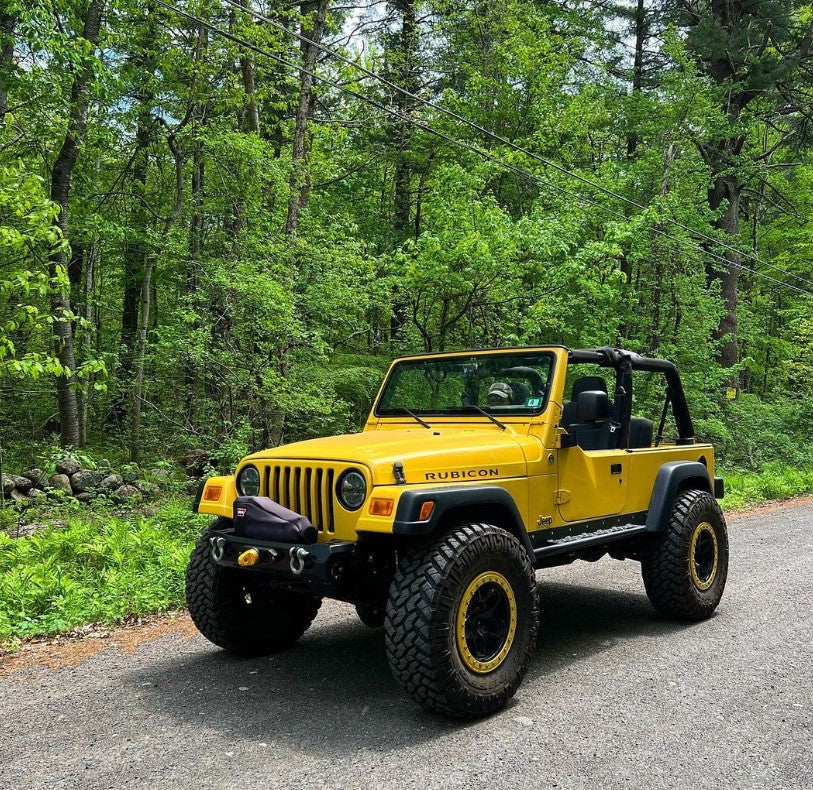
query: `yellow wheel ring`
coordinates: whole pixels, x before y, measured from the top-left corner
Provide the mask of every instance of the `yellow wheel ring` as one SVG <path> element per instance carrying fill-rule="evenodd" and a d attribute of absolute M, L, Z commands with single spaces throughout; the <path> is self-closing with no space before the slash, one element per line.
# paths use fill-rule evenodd
<path fill-rule="evenodd" d="M 470 582 L 459 603 L 456 619 L 456 641 L 459 655 L 465 666 L 472 671 L 479 674 L 486 674 L 498 668 L 506 658 L 512 647 L 516 633 L 517 619 L 517 607 L 515 594 L 506 577 L 496 571 L 489 571 L 480 574 Z M 474 646 L 467 635 L 467 626 L 471 627 L 470 616 L 477 614 L 472 611 L 472 602 L 478 602 L 483 596 L 484 592 L 505 596 L 498 604 L 508 615 L 501 644 L 490 655 L 485 655 Z M 493 586 L 497 589 L 484 590 L 488 586 Z"/>
<path fill-rule="evenodd" d="M 698 590 L 705 591 L 711 587 L 715 579 L 717 572 L 719 554 L 717 536 L 711 524 L 707 522 L 701 522 L 694 529 L 690 544 L 689 565 L 693 583 Z"/>

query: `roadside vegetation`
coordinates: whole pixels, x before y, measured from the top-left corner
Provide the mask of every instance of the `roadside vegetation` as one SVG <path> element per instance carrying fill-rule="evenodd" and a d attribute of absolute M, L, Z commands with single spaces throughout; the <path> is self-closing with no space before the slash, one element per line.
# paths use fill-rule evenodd
<path fill-rule="evenodd" d="M 174 497 L 160 504 L 151 515 L 101 505 L 62 507 L 55 511 L 28 514 L 27 521 L 33 517 L 46 523 L 45 528 L 28 537 L 13 537 L 20 520 L 10 507 L 0 513 L 4 528 L 0 533 L 0 648 L 12 648 L 20 639 L 66 631 L 91 622 L 113 623 L 131 615 L 142 615 L 182 607 L 184 570 L 194 541 L 206 522 L 205 518 L 191 512 L 188 498 Z"/>

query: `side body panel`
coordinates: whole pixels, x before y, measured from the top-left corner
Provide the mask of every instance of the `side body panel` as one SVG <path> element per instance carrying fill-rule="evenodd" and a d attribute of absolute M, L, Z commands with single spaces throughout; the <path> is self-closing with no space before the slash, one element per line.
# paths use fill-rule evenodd
<path fill-rule="evenodd" d="M 586 451 L 577 446 L 559 449 L 558 453 L 559 487 L 559 515 L 563 521 L 570 522 L 619 514 L 625 512 L 631 471 L 628 462 L 628 452 L 616 450 L 604 450 Z"/>

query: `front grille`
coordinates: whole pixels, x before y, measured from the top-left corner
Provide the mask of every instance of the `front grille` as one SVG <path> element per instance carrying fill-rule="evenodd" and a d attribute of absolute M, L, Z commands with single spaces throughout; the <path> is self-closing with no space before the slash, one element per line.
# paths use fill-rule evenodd
<path fill-rule="evenodd" d="M 307 517 L 319 532 L 335 532 L 333 488 L 336 472 L 333 468 L 299 463 L 281 463 L 266 465 L 264 476 L 265 489 L 267 496 L 288 509 Z"/>

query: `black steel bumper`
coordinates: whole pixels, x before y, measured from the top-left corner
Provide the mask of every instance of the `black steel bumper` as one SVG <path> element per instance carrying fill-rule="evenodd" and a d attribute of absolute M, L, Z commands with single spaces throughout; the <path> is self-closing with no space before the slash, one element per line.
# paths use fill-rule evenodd
<path fill-rule="evenodd" d="M 295 544 L 260 540 L 236 535 L 233 530 L 221 530 L 212 533 L 209 539 L 213 560 L 223 566 L 233 567 L 250 572 L 264 572 L 277 577 L 280 581 L 325 584 L 335 584 L 343 574 L 346 560 L 357 545 L 350 541 L 335 540 L 325 544 Z M 257 561 L 249 567 L 241 566 L 237 558 L 250 549 L 256 549 L 259 555 Z"/>

